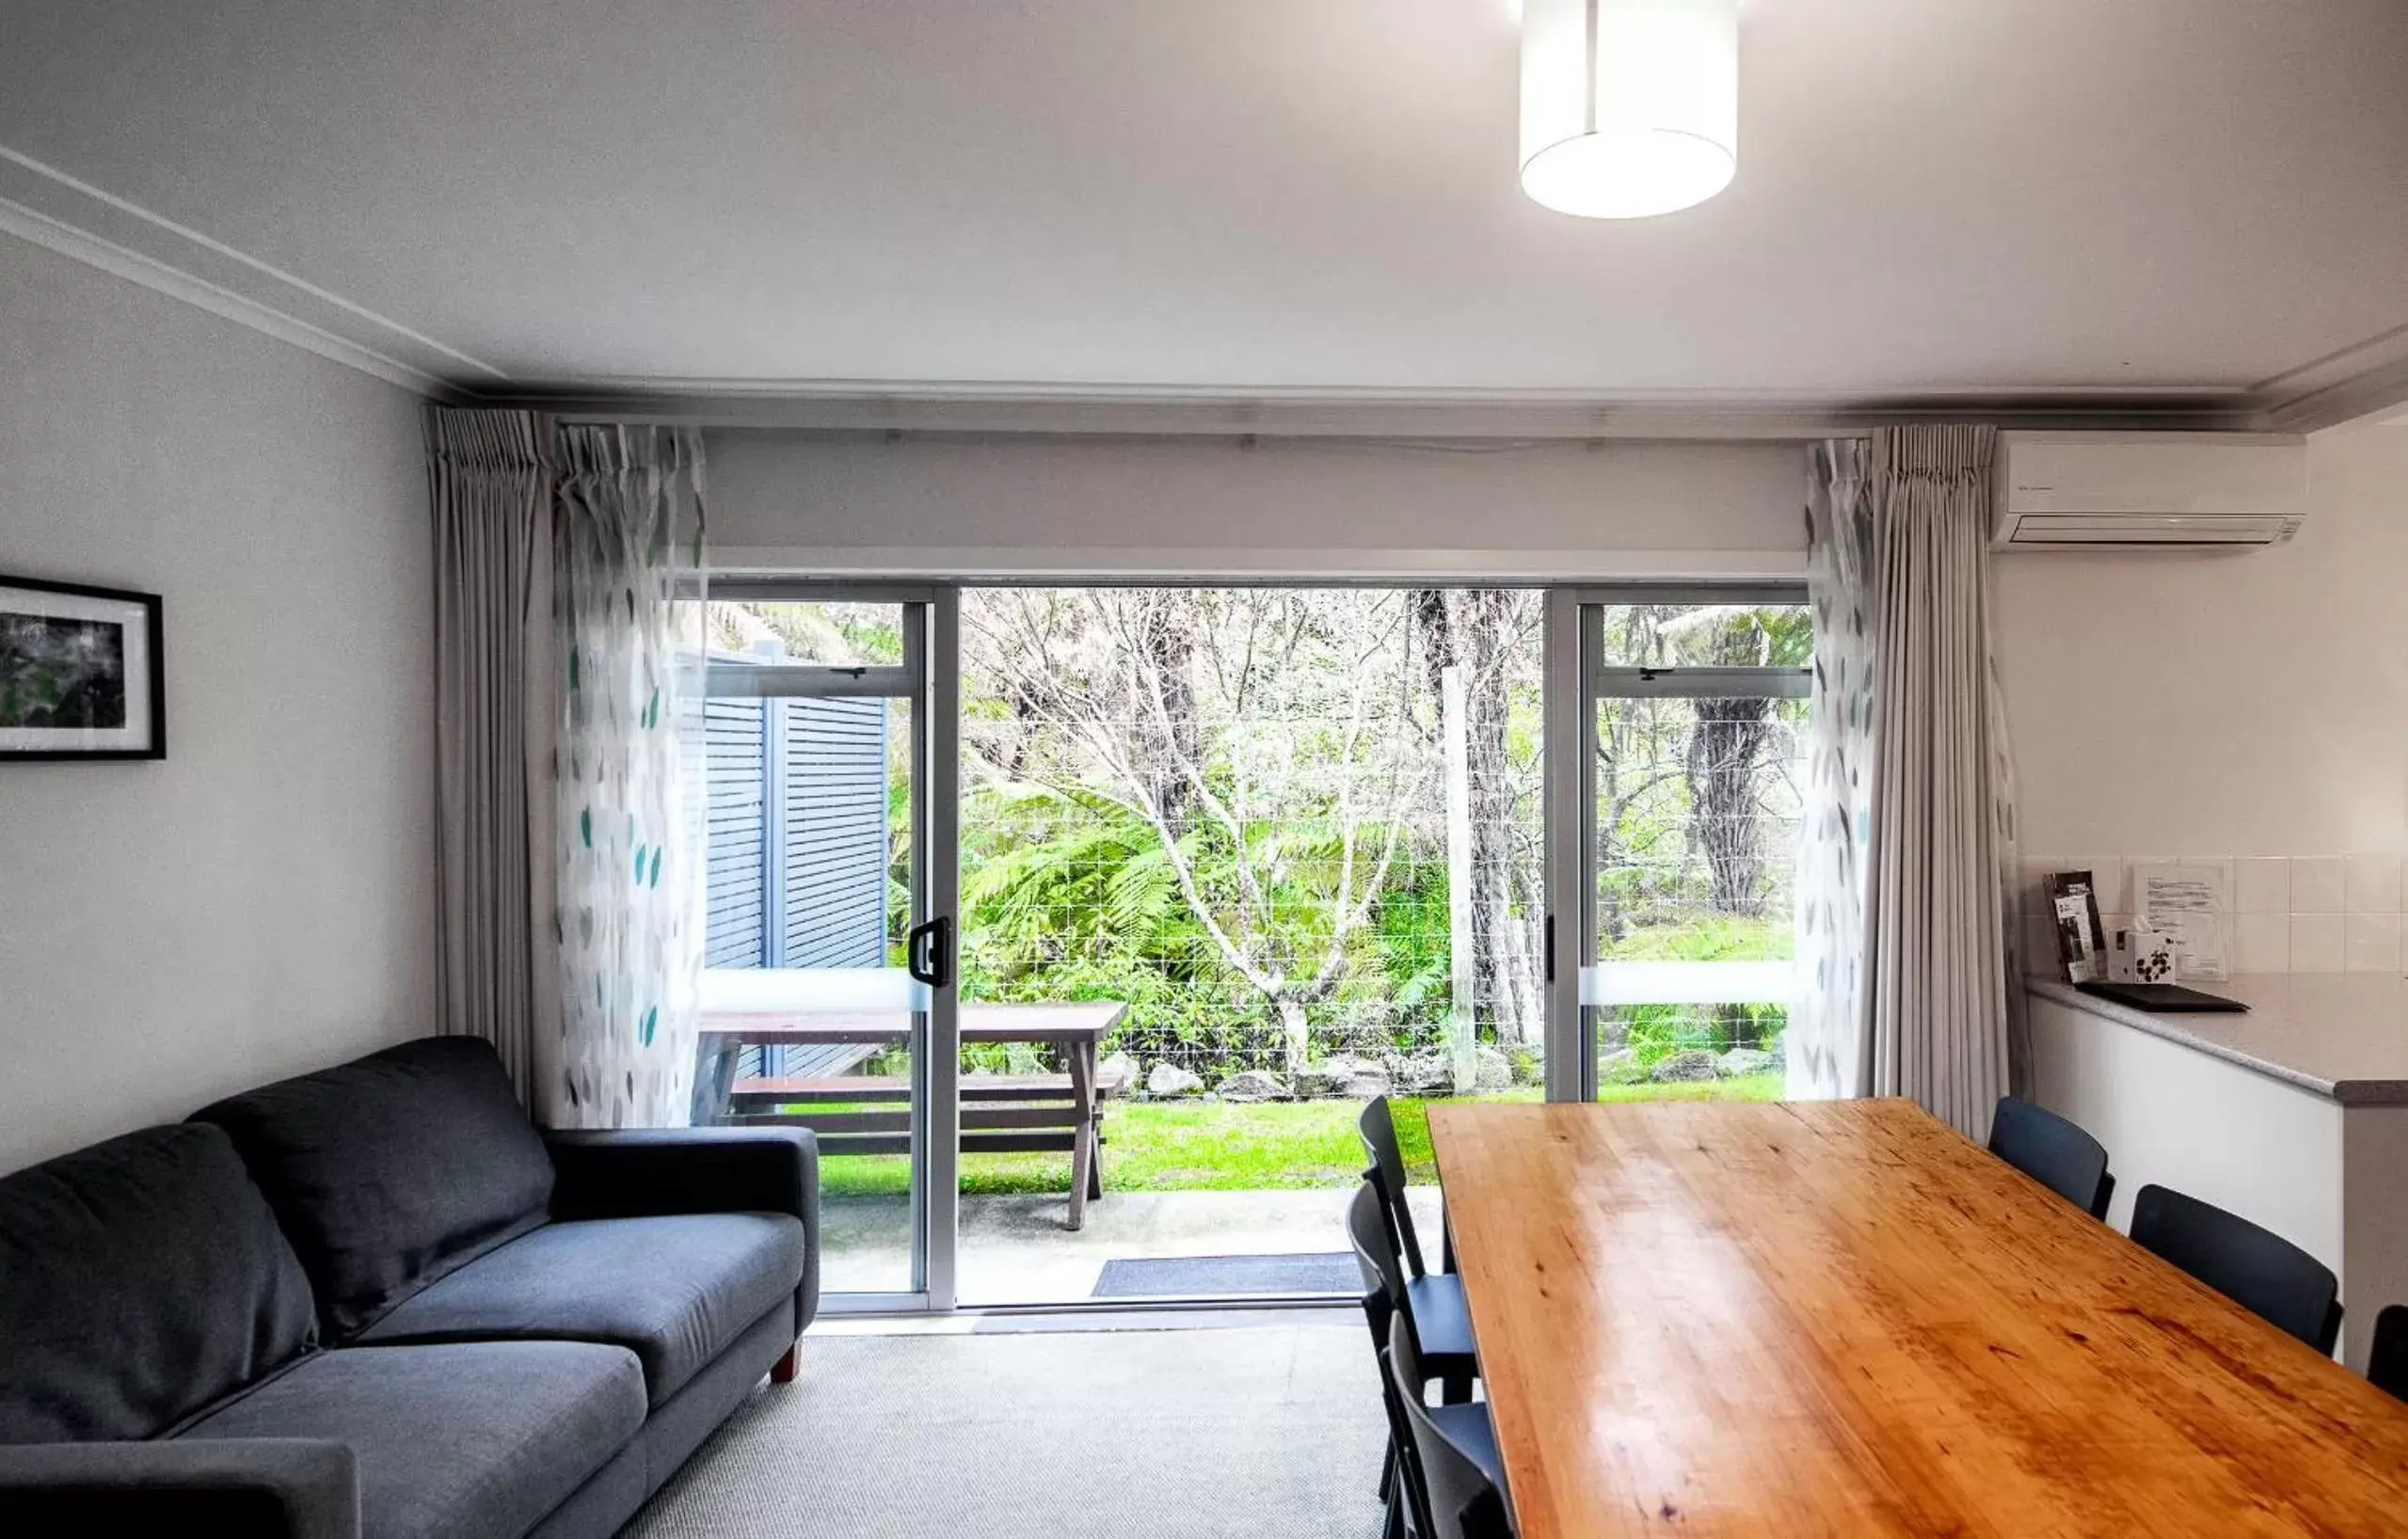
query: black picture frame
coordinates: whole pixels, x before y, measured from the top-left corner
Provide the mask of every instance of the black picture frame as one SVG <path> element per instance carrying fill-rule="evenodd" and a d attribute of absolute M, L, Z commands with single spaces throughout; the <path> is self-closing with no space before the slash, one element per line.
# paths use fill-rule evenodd
<path fill-rule="evenodd" d="M 0 615 L 8 612 L 8 599 L 13 593 L 118 605 L 124 611 L 122 618 L 112 617 L 113 623 L 140 626 L 145 661 L 140 671 L 147 683 L 147 731 L 136 746 L 21 746 L 11 740 L 36 730 L 0 722 L 0 762 L 80 761 L 91 762 L 161 760 L 167 756 L 167 732 L 164 653 L 163 597 L 158 594 L 0 574 Z M 6 667 L 6 655 L 0 653 L 0 668 Z"/>

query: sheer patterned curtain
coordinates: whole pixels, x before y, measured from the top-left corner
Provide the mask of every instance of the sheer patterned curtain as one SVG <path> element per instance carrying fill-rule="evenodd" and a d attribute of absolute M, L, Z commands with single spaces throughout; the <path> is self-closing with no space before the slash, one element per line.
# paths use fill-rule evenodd
<path fill-rule="evenodd" d="M 537 703 L 549 677 L 549 602 L 552 535 L 552 425 L 549 419 L 522 411 L 429 409 L 426 429 L 435 558 L 435 719 L 439 1030 L 491 1039 L 523 1101 L 531 1096 L 538 1025 L 550 997 L 550 870 L 532 831 L 549 831 L 550 718 Z"/>
<path fill-rule="evenodd" d="M 1816 752 L 1805 863 L 1814 885 L 1802 895 L 1801 960 L 1808 968 L 1799 1013 L 1810 1029 L 1792 1052 L 1802 1094 L 1907 1095 L 1969 1135 L 1981 1137 L 2020 1059 L 2012 944 L 2014 789 L 1993 651 L 1988 539 L 1995 431 L 1984 426 L 1878 429 L 1865 445 L 1823 445 L 1815 456 L 1814 496 L 1826 508 L 1810 564 L 1830 592 L 1844 592 L 1853 564 L 1868 553 L 1856 527 L 1870 527 L 1863 628 L 1834 633 L 1829 685 L 1819 655 L 1811 740 Z M 1840 677 L 1868 638 L 1870 698 L 1842 693 Z M 1852 977 L 1844 940 L 1851 886 L 1860 897 L 1861 936 Z M 1859 749 L 1870 778 L 1859 800 L 1837 773 Z M 1829 784 L 1821 755 L 1827 742 L 1836 749 Z M 1861 849 L 1861 872 L 1850 873 L 1849 848 Z"/>
<path fill-rule="evenodd" d="M 681 1125 L 688 1120 L 696 1046 L 698 985 L 703 954 L 704 809 L 700 776 L 702 689 L 700 623 L 705 489 L 700 438 L 692 432 L 645 427 L 563 427 L 554 538 L 554 645 L 559 660 L 560 706 L 553 782 L 557 839 L 560 1029 L 538 1076 L 544 1118 L 553 1126 Z"/>
<path fill-rule="evenodd" d="M 1870 447 L 1861 440 L 1829 440 L 1810 446 L 1806 515 L 1809 542 L 1809 598 L 1814 640 L 1807 743 L 1808 760 L 1796 898 L 1796 964 L 1799 988 L 1787 1028 L 1787 1093 L 1794 1099 L 1826 1099 L 1853 1093 L 1863 1077 L 1864 925 L 1870 831 L 1874 700 L 1874 523 L 1867 475 Z"/>

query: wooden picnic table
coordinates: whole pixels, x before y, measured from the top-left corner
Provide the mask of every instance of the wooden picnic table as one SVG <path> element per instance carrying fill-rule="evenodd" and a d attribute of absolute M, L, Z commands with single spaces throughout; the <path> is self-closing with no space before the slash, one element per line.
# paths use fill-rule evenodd
<path fill-rule="evenodd" d="M 1103 1103 L 1125 1087 L 1099 1074 L 1100 1043 L 1127 1012 L 1124 1002 L 973 1003 L 960 1007 L 960 1034 L 964 1043 L 1024 1043 L 1051 1048 L 1061 1071 L 1051 1075 L 966 1073 L 961 1077 L 961 1150 L 965 1152 L 1067 1151 L 1073 1156 L 1068 1228 L 1082 1228 L 1085 1203 L 1103 1196 L 1100 1158 Z M 734 1064 L 743 1046 L 840 1045 L 884 1046 L 909 1042 L 916 1017 L 907 1011 L 779 1012 L 705 1012 L 701 1024 L 703 1061 L 716 1076 L 708 1097 L 714 1119 L 726 1123 L 791 1125 L 810 1128 L 827 1154 L 908 1153 L 912 1132 L 909 1077 L 837 1073 L 805 1077 L 735 1078 Z M 901 1110 L 862 1110 L 859 1103 L 906 1103 Z"/>
<path fill-rule="evenodd" d="M 1846 1535 L 1858 1539 L 2032 1535 L 2370 1535 L 2399 1533 L 2408 1504 L 2408 1406 L 2168 1264 L 1906 1102 L 1868 1100 L 1782 1104 L 1432 1105 L 1428 1119 L 1508 1491 L 1522 1539 L 1608 1539 L 1615 1535 Z"/>

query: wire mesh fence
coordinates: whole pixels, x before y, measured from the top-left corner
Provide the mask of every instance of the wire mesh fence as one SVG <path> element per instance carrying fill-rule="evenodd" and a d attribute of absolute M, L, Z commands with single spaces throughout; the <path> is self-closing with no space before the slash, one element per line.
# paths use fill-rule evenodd
<path fill-rule="evenodd" d="M 1166 1063 L 1212 1083 L 1245 1071 L 1292 1079 L 1334 1055 L 1391 1061 L 1477 1038 L 1506 1061 L 1535 1062 L 1539 1031 L 1540 657 L 1538 595 L 1514 590 L 1162 589 L 985 590 L 964 595 L 964 986 L 969 998 L 1115 997 L 1130 1007 L 1113 1046 L 1148 1067 Z"/>
<path fill-rule="evenodd" d="M 1250 1093 L 1306 1093 L 1348 1078 L 1328 1065 L 1359 1066 L 1352 1084 L 1496 1088 L 1542 1077 L 1543 937 L 1541 595 L 1529 589 L 1158 588 L 965 589 L 961 597 L 961 986 L 967 1001 L 1119 1001 L 1126 1010 L 1107 1050 L 1188 1077 L 1188 1091 L 1251 1074 Z M 1789 957 L 1802 700 L 1744 688 L 1669 695 L 1652 681 L 1699 666 L 1732 675 L 1802 660 L 1808 643 L 1800 606 L 1634 602 L 1590 611 L 1601 675 L 1644 675 L 1650 688 L 1593 700 L 1590 951 L 1603 961 L 1700 964 Z M 897 605 L 714 602 L 713 645 L 743 659 L 875 666 L 903 656 Z M 1777 1000 L 1684 1005 L 1677 995 L 1596 1009 L 1597 1043 L 1617 1074 L 1647 1073 L 1676 1054 L 1778 1053 L 1783 1016 Z M 778 957 L 833 922 L 802 901 L 837 894 L 828 818 L 802 818 L 759 872 L 713 845 L 714 899 L 731 914 L 774 874 L 788 900 L 754 899 L 758 935 L 731 936 L 714 907 L 711 945 Z M 910 924 L 912 735 L 889 725 L 885 737 L 886 817 L 864 801 L 853 820 L 883 844 L 884 882 L 842 884 L 845 903 L 885 908 L 863 930 L 890 953 Z M 714 817 L 808 802 L 829 772 L 826 754 L 780 756 L 748 738 L 726 752 L 803 789 L 725 808 L 714 778 Z M 1033 1071 L 1032 1047 L 973 1048 L 970 1067 Z"/>

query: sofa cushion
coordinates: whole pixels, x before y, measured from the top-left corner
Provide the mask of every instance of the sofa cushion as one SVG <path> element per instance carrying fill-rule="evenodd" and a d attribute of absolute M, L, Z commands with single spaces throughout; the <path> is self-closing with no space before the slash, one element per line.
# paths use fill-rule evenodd
<path fill-rule="evenodd" d="M 788 1214 L 709 1214 L 554 1223 L 534 1230 L 475 1260 L 401 1304 L 361 1336 L 362 1343 L 552 1338 L 614 1343 L 633 1351 L 642 1362 L 650 1401 L 656 1405 L 668 1399 L 773 1307 L 791 1303 L 805 1268 L 805 1245 L 803 1224 Z"/>
<path fill-rule="evenodd" d="M 316 1289 L 320 1317 L 332 1338 L 348 1338 L 430 1280 L 544 1221 L 553 1171 L 540 1137 L 524 1117 L 491 1044 L 472 1036 L 416 1039 L 324 1071 L 267 1086 L 213 1104 L 194 1116 L 227 1131 L 269 1200 Z"/>
<path fill-rule="evenodd" d="M 335 1440 L 352 1448 L 359 1467 L 362 1533 L 379 1539 L 518 1539 L 639 1433 L 646 1412 L 642 1375 L 634 1357 L 622 1349 L 585 1342 L 528 1342 L 348 1348 L 319 1355 L 191 1425 L 181 1435 L 187 1438 L 309 1437 Z"/>
<path fill-rule="evenodd" d="M 0 1178 L 0 1442 L 146 1438 L 307 1350 L 315 1329 L 309 1282 L 263 1197 L 224 1134 L 212 1126 L 152 1127 Z"/>

